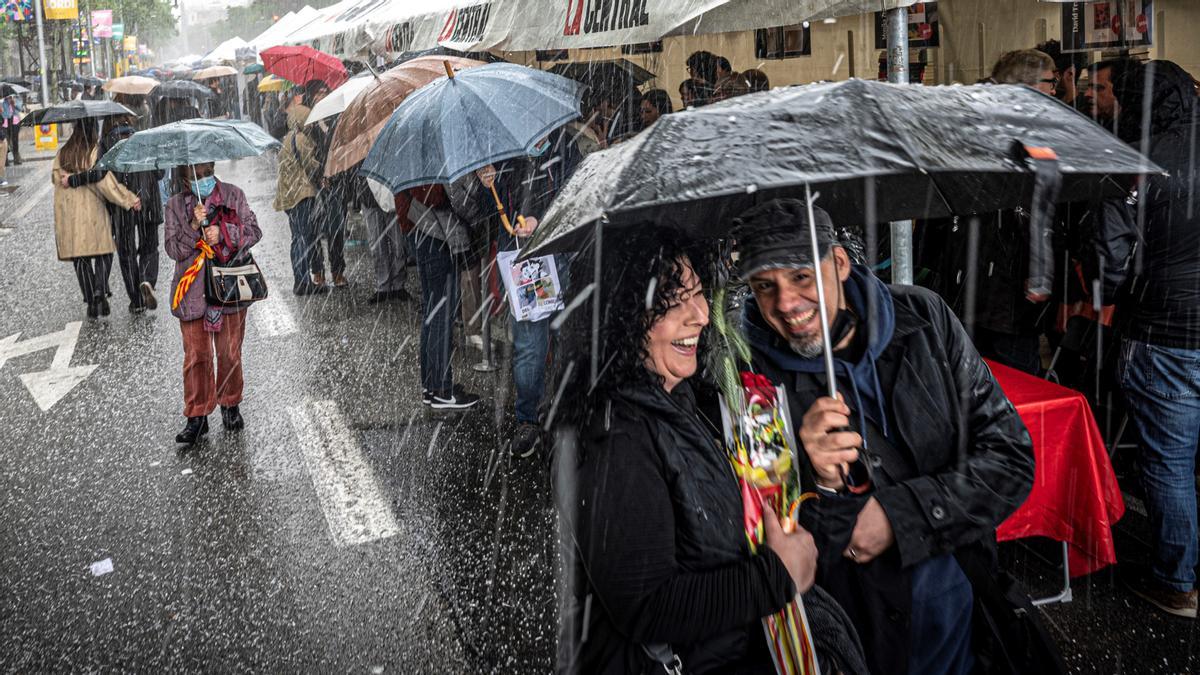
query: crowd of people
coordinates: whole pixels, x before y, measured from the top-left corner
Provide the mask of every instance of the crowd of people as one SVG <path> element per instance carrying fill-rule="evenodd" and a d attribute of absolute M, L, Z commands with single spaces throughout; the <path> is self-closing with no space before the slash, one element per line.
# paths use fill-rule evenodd
<path fill-rule="evenodd" d="M 560 512 L 573 534 L 564 554 L 573 573 L 558 648 L 563 667 L 630 674 L 681 662 L 688 672 L 771 672 L 771 658 L 759 621 L 803 594 L 812 613 L 818 653 L 843 673 L 993 673 L 1007 657 L 993 628 L 980 624 L 978 596 L 997 585 L 995 528 L 1022 503 L 1033 485 L 1033 442 L 981 357 L 1045 376 L 1047 348 L 1073 354 L 1050 367 L 1065 383 L 1083 387 L 1089 372 L 1105 369 L 1069 332 L 1081 323 L 1118 336 L 1119 367 L 1113 376 L 1141 438 L 1144 482 L 1155 547 L 1152 568 L 1128 583 L 1134 591 L 1165 611 L 1195 618 L 1197 546 L 1195 455 L 1200 442 L 1200 219 L 1191 200 L 1200 184 L 1191 154 L 1199 122 L 1195 81 L 1175 63 L 1122 58 L 1087 64 L 1049 43 L 1001 56 L 988 81 L 1034 88 L 1088 115 L 1168 171 L 1132 187 L 1128 197 L 1061 206 L 1054 220 L 1052 268 L 1044 279 L 1030 271 L 1030 214 L 1018 209 L 981 216 L 973 244 L 955 220 L 919 222 L 917 267 L 928 272 L 917 286 L 892 285 L 852 254 L 842 232 L 857 227 L 791 199 L 768 199 L 736 220 L 737 261 L 717 256 L 721 248 L 649 227 L 603 248 L 598 293 L 566 316 L 510 321 L 514 396 L 510 451 L 523 458 L 543 449 L 567 481 L 556 486 Z M 352 171 L 325 175 L 337 116 L 309 124 L 310 112 L 331 90 L 314 79 L 254 108 L 281 140 L 273 208 L 287 215 L 293 294 L 306 297 L 346 286 L 345 234 L 348 210 L 360 211 L 369 230 L 375 277 L 371 302 L 418 301 L 421 400 L 433 410 L 464 411 L 480 403 L 454 373 L 455 332 L 482 347 L 481 322 L 498 311 L 488 283 L 495 255 L 522 247 L 585 156 L 634 137 L 674 110 L 663 89 L 590 87 L 579 119 L 547 134 L 525 156 L 493 163 L 452 182 L 392 192 Z M 192 279 L 198 250 L 230 261 L 264 236 L 242 190 L 214 176 L 212 164 L 176 168 L 171 175 L 96 171 L 95 159 L 146 122 L 132 117 L 77 124 L 53 165 L 58 258 L 73 262 L 89 319 L 109 314 L 108 271 L 115 251 L 132 313 L 157 308 L 158 228 L 164 221 L 163 248 L 176 265 L 170 293 L 184 342 L 184 445 L 200 440 L 217 405 L 226 429 L 243 428 L 241 354 L 246 311 L 209 307 Z M 784 388 L 799 438 L 804 488 L 821 496 L 795 530 L 767 516 L 764 546 L 752 553 L 743 531 L 742 500 L 720 444 L 711 384 L 697 359 L 711 319 L 708 295 L 723 273 L 746 290 L 739 318 L 757 371 Z M 696 51 L 678 93 L 687 109 L 770 88 L 759 70 L 734 71 L 728 58 Z M 823 390 L 822 328 L 817 313 L 817 276 L 831 308 L 827 330 L 845 397 L 832 399 Z M 591 257 L 559 257 L 569 306 L 598 273 Z M 849 489 L 844 467 L 869 461 L 874 485 L 866 495 Z M 152 125 L 200 113 L 167 98 Z M 1039 646 L 1032 667 L 1055 667 L 1053 647 Z M 598 373 L 576 366 L 596 359 L 597 347 L 606 359 Z M 808 229 L 815 228 L 821 256 L 812 258 Z M 0 104 L 6 123 L 20 112 Z"/>

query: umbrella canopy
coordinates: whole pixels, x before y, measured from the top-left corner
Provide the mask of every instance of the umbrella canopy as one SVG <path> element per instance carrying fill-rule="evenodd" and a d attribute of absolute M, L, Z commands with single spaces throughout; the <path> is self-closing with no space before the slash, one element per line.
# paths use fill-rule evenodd
<path fill-rule="evenodd" d="M 19 84 L 6 82 L 0 82 L 0 97 L 5 97 L 15 95 L 21 95 L 30 93 L 29 89 Z"/>
<path fill-rule="evenodd" d="M 85 87 L 99 87 L 104 84 L 104 80 L 96 77 L 88 76 L 81 76 L 75 79 L 79 84 Z"/>
<path fill-rule="evenodd" d="M 239 120 L 220 120 L 192 119 L 164 125 L 136 133 L 120 142 L 101 158 L 96 168 L 127 173 L 167 168 L 255 156 L 281 144 L 255 123 Z"/>
<path fill-rule="evenodd" d="M 108 80 L 101 88 L 105 91 L 116 94 L 144 95 L 148 94 L 154 89 L 161 85 L 159 81 L 153 78 L 135 75 L 129 75 Z"/>
<path fill-rule="evenodd" d="M 561 63 L 552 66 L 549 71 L 588 85 L 595 83 L 603 83 L 609 85 L 623 85 L 631 81 L 634 86 L 639 86 L 656 77 L 653 73 L 626 59 L 607 60 Z"/>
<path fill-rule="evenodd" d="M 46 108 L 33 111 L 22 120 L 21 124 L 25 126 L 32 126 L 38 124 L 47 124 L 120 115 L 138 116 L 135 112 L 124 106 L 110 100 L 85 100 L 79 99 L 65 102 Z"/>
<path fill-rule="evenodd" d="M 248 65 L 243 69 L 243 73 L 248 75 L 252 74 L 263 73 L 264 71 L 262 64 L 258 63 L 253 63 Z"/>
<path fill-rule="evenodd" d="M 286 80 L 272 75 L 268 75 L 259 82 L 257 88 L 260 93 L 275 92 L 281 92 L 291 88 L 296 85 Z"/>
<path fill-rule="evenodd" d="M 223 65 L 214 65 L 202 69 L 192 74 L 192 79 L 197 80 L 209 79 L 237 75 L 238 71 L 234 67 Z"/>
<path fill-rule="evenodd" d="M 213 92 L 206 86 L 190 80 L 171 80 L 162 83 L 151 91 L 150 98 L 155 101 L 165 98 L 190 99 L 205 99 L 213 97 Z"/>
<path fill-rule="evenodd" d="M 321 80 L 331 88 L 338 87 L 348 79 L 348 74 L 343 64 L 337 57 L 305 45 L 298 46 L 277 46 L 264 50 L 260 54 L 265 70 L 289 81 L 303 84 L 313 80 Z"/>
<path fill-rule="evenodd" d="M 449 63 L 456 72 L 485 64 L 481 62 L 457 57 L 425 56 L 412 59 L 371 79 L 371 83 L 345 107 L 330 143 L 330 148 L 325 167 L 325 175 L 332 176 L 350 169 L 364 160 L 372 143 L 376 139 L 394 111 L 414 90 L 445 75 L 445 63 Z"/>
<path fill-rule="evenodd" d="M 311 124 L 325 118 L 342 113 L 350 102 L 366 89 L 375 83 L 375 77 L 369 73 L 350 78 L 342 85 L 331 92 L 312 107 L 310 114 L 306 120 L 306 124 Z"/>
<path fill-rule="evenodd" d="M 776 197 L 804 197 L 806 184 L 819 194 L 819 203 L 841 227 L 896 220 L 973 214 L 1028 205 L 1035 177 L 1013 145 L 1044 147 L 1056 152 L 1063 181 L 1059 199 L 1064 202 L 1086 199 L 1103 191 L 1119 193 L 1123 178 L 1162 170 L 1084 116 L 1050 97 L 1020 85 L 914 86 L 851 80 L 792 87 L 742 96 L 721 103 L 666 116 L 626 143 L 588 156 L 553 203 L 525 255 L 568 250 L 578 245 L 600 218 L 615 226 L 652 222 L 706 236 L 725 235 L 733 218 L 755 204 Z M 876 204 L 872 214 L 864 209 L 869 200 Z"/>
<path fill-rule="evenodd" d="M 32 86 L 32 81 L 28 78 L 21 76 L 12 76 L 7 75 L 3 76 L 0 76 L 0 82 L 4 82 L 12 84 L 17 84 L 26 87 Z"/>
<path fill-rule="evenodd" d="M 361 173 L 386 185 L 394 193 L 414 186 L 451 182 L 471 171 L 495 162 L 527 154 L 537 142 L 559 127 L 579 117 L 581 87 L 578 83 L 554 74 L 508 63 L 493 63 L 466 70 L 434 81 L 416 91 L 397 108 L 372 146 L 362 166 Z"/>

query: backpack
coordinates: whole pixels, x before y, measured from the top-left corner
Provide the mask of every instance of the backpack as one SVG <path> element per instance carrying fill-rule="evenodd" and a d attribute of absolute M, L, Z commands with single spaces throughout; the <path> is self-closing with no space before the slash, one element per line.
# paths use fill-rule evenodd
<path fill-rule="evenodd" d="M 278 140 L 282 140 L 288 133 L 287 122 L 287 115 L 285 110 L 279 108 L 272 113 L 267 121 L 267 130 L 269 134 Z"/>

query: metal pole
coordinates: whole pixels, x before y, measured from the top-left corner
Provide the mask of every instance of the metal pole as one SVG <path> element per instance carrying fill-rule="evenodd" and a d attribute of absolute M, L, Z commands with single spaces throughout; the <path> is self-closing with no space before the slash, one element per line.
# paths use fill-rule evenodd
<path fill-rule="evenodd" d="M 888 82 L 909 84 L 908 14 L 906 6 L 887 11 L 887 32 Z M 912 240 L 913 222 L 909 220 L 890 222 L 892 261 L 892 283 L 910 285 L 913 281 Z"/>
<path fill-rule="evenodd" d="M 814 217 L 812 192 L 810 186 L 806 183 L 805 188 L 809 235 L 813 265 L 813 275 L 816 286 L 820 326 L 822 339 L 822 349 L 827 380 L 827 393 L 830 398 L 837 398 L 837 385 L 833 355 L 834 346 L 831 342 L 832 338 L 829 323 L 830 311 L 827 305 L 821 263 L 821 255 Z"/>
<path fill-rule="evenodd" d="M 48 70 L 46 66 L 46 55 L 44 31 L 44 23 L 41 0 L 34 0 L 32 4 L 34 5 L 37 30 L 39 54 L 39 61 L 38 66 L 41 85 L 42 103 L 43 106 L 49 106 L 51 103 L 49 95 L 48 74 Z"/>

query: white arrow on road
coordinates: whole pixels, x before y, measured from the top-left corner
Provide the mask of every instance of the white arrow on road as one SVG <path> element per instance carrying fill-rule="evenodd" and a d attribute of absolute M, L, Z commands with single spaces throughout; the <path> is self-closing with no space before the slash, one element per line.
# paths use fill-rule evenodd
<path fill-rule="evenodd" d="M 41 410 L 47 411 L 94 371 L 98 365 L 70 366 L 77 342 L 82 323 L 77 321 L 66 324 L 63 330 L 18 342 L 19 332 L 0 340 L 0 369 L 10 359 L 38 352 L 52 347 L 56 349 L 51 365 L 47 370 L 19 375 L 20 379 Z"/>

